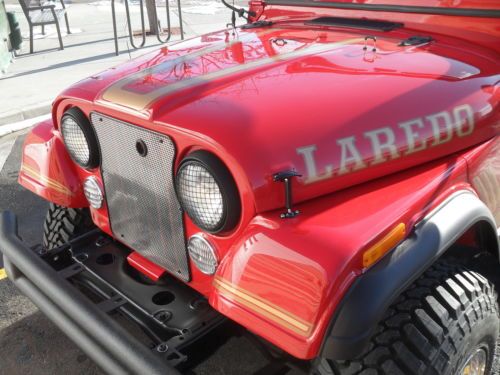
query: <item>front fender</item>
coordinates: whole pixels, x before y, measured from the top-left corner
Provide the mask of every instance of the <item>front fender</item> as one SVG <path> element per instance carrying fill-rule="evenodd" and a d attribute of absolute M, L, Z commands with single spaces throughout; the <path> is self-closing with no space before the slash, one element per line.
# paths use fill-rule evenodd
<path fill-rule="evenodd" d="M 78 208 L 89 206 L 83 193 L 82 186 L 74 165 L 62 141 L 55 132 L 52 119 L 49 119 L 37 125 L 26 137 L 23 148 L 22 159 L 18 181 L 21 185 L 41 197 L 56 204 L 68 207 Z"/>
<path fill-rule="evenodd" d="M 426 216 L 431 208 L 435 207 L 458 189 L 471 189 L 467 179 L 467 164 L 462 157 L 455 156 L 377 180 L 301 204 L 296 207 L 301 213 L 296 218 L 284 220 L 280 218 L 281 210 L 258 215 L 251 223 L 244 234 L 230 249 L 219 266 L 209 301 L 219 311 L 296 357 L 303 359 L 311 359 L 319 355 L 331 321 L 355 280 L 368 272 L 363 265 L 363 252 L 378 243 L 394 228 L 403 224 L 407 228 L 406 235 L 410 237 L 415 224 Z M 365 310 L 359 305 L 358 316 Z"/>
<path fill-rule="evenodd" d="M 352 359 L 362 354 L 378 323 L 391 303 L 421 275 L 470 228 L 479 223 L 487 225 L 495 233 L 497 229 L 495 221 L 488 207 L 473 193 L 467 190 L 463 190 L 455 193 L 429 214 L 416 226 L 414 231 L 409 238 L 398 246 L 394 251 L 366 273 L 358 278 L 343 300 L 333 320 L 323 347 L 322 356 L 331 359 Z M 498 237 L 496 237 L 496 249 L 499 250 Z"/>

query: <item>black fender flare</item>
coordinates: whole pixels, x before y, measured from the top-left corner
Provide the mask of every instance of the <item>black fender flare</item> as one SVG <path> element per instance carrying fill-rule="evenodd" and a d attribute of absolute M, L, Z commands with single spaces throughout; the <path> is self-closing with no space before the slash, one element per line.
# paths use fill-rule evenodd
<path fill-rule="evenodd" d="M 465 233 L 468 229 L 477 224 L 490 226 L 496 235 L 493 239 L 497 253 L 500 249 L 497 228 L 495 220 L 487 206 L 471 191 L 462 190 L 453 194 L 417 224 L 409 237 L 372 268 L 357 278 L 346 294 L 333 316 L 322 346 L 320 356 L 331 360 L 344 360 L 353 359 L 361 355 L 367 346 L 375 328 L 386 310 L 395 299 Z"/>

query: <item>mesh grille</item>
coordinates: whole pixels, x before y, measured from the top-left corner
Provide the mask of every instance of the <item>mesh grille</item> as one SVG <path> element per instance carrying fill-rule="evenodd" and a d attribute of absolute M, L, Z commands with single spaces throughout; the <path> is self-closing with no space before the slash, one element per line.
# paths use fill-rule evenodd
<path fill-rule="evenodd" d="M 212 175 L 203 167 L 196 163 L 191 162 L 183 165 L 178 173 L 177 186 L 179 196 L 182 201 L 182 206 L 193 221 L 200 227 L 210 230 L 214 230 L 219 227 L 223 218 L 224 207 L 223 206 L 223 199 L 220 188 Z"/>
<path fill-rule="evenodd" d="M 173 171 L 175 156 L 175 147 L 171 139 L 166 135 L 151 131 L 98 114 L 94 112 L 91 116 L 91 121 L 97 135 L 102 157 L 101 165 L 103 181 L 112 230 L 117 239 L 186 282 L 190 279 L 187 253 L 184 233 L 183 216 L 175 193 Z M 146 145 L 147 153 L 143 157 L 138 151 L 145 151 L 136 146 L 138 142 Z"/>

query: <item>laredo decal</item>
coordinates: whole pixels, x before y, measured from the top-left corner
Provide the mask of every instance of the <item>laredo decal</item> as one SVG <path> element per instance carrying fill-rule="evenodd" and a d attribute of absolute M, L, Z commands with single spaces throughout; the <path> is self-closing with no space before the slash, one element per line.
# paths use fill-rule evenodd
<path fill-rule="evenodd" d="M 218 78 L 222 78 L 248 70 L 260 68 L 274 63 L 333 50 L 346 45 L 364 42 L 364 38 L 355 38 L 337 42 L 327 43 L 318 43 L 289 52 L 257 59 L 241 64 L 236 62 L 228 67 L 166 84 L 155 85 L 152 90 L 143 93 L 138 90 L 131 90 L 131 87 L 144 86 L 143 80 L 150 76 L 167 72 L 182 64 L 224 48 L 229 48 L 232 44 L 245 41 L 245 37 L 230 42 L 212 46 L 187 55 L 175 58 L 143 71 L 136 73 L 113 84 L 103 93 L 102 98 L 110 104 L 124 106 L 139 111 L 145 110 L 157 99 L 172 94 L 181 90 L 202 85 Z M 248 41 L 253 34 L 247 36 Z M 266 35 L 262 33 L 257 36 Z"/>
<path fill-rule="evenodd" d="M 449 142 L 455 136 L 464 137 L 473 133 L 475 127 L 473 110 L 470 105 L 465 104 L 456 107 L 451 111 L 444 111 L 434 114 L 405 121 L 394 127 L 384 127 L 365 132 L 362 136 L 363 140 L 370 145 L 370 155 L 363 157 L 358 146 L 360 140 L 353 136 L 336 140 L 337 151 L 339 155 L 338 165 L 329 164 L 325 166 L 323 171 L 318 170 L 315 155 L 318 146 L 313 145 L 297 148 L 296 152 L 302 156 L 306 170 L 306 177 L 304 182 L 308 184 L 331 178 L 335 175 L 341 175 L 382 163 L 424 150 L 428 148 Z M 402 145 L 396 143 L 397 136 L 404 138 Z"/>

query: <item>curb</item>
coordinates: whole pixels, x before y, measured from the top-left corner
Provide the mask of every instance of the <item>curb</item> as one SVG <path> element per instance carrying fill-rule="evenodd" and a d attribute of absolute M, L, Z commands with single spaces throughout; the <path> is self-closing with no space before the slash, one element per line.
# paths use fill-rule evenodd
<path fill-rule="evenodd" d="M 4 136 L 33 126 L 40 122 L 50 118 L 50 113 L 45 113 L 44 115 L 32 117 L 18 122 L 12 123 L 5 125 L 0 125 L 0 140 Z"/>
<path fill-rule="evenodd" d="M 23 109 L 13 110 L 2 113 L 0 113 L 0 134 L 4 133 L 4 127 L 9 124 L 16 123 L 31 119 L 35 117 L 41 116 L 51 112 L 52 102 L 45 102 L 26 107 Z"/>

